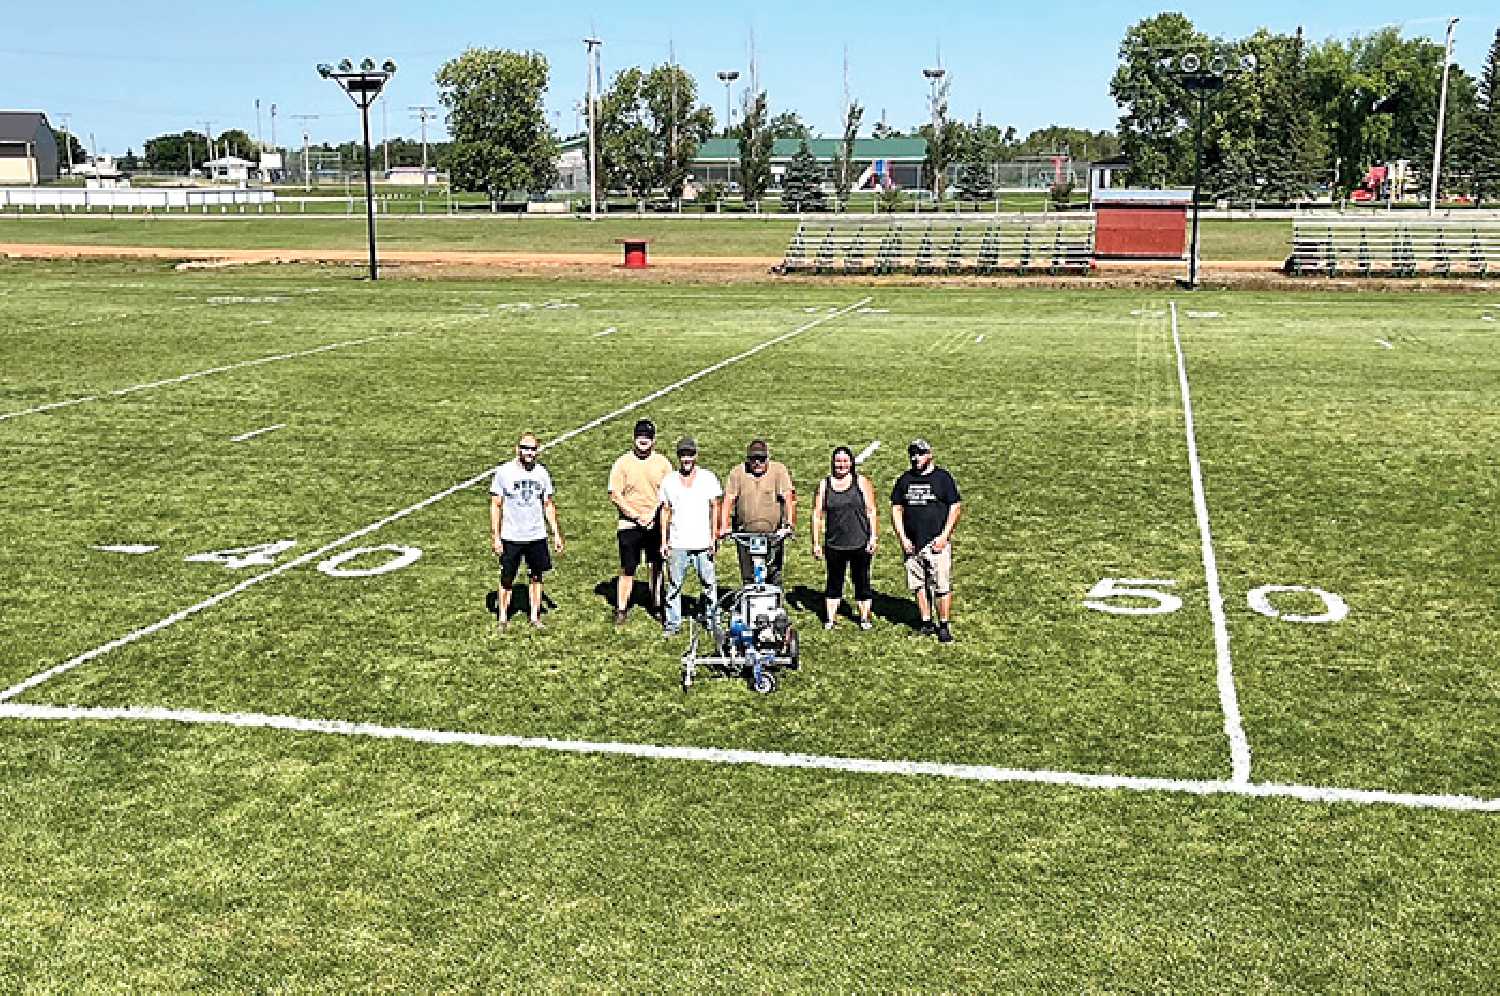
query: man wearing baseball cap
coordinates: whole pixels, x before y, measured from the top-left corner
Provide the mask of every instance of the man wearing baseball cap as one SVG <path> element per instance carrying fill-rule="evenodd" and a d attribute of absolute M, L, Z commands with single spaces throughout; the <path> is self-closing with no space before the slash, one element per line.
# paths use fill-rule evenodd
<path fill-rule="evenodd" d="M 687 568 L 691 565 L 697 574 L 705 597 L 711 605 L 718 601 L 714 558 L 718 539 L 716 531 L 722 490 L 718 478 L 712 471 L 697 465 L 698 445 L 692 437 L 684 436 L 675 444 L 680 468 L 663 479 L 661 486 L 661 531 L 664 539 L 661 551 L 668 567 L 668 589 L 663 630 L 664 636 L 671 637 L 678 632 L 682 619 L 681 603 Z"/>
<path fill-rule="evenodd" d="M 721 535 L 733 531 L 777 534 L 782 540 L 795 530 L 797 498 L 791 475 L 784 464 L 770 459 L 769 447 L 764 439 L 755 439 L 748 445 L 745 462 L 733 468 L 726 480 L 720 527 Z M 781 585 L 785 550 L 783 542 L 776 542 L 767 565 L 766 584 Z M 754 579 L 754 570 L 751 556 L 743 546 L 737 546 L 742 584 L 750 584 Z"/>
<path fill-rule="evenodd" d="M 650 577 L 649 587 L 651 610 L 660 610 L 662 595 L 662 538 L 659 526 L 660 485 L 672 471 L 672 465 L 665 456 L 655 451 L 656 429 L 652 421 L 643 418 L 635 423 L 632 449 L 619 457 L 613 464 L 608 481 L 608 495 L 618 512 L 617 537 L 619 564 L 614 622 L 616 626 L 624 625 L 634 589 L 635 576 L 642 559 L 647 561 Z"/>
<path fill-rule="evenodd" d="M 952 534 L 962 514 L 961 498 L 955 480 L 948 471 L 934 465 L 931 443 L 918 437 L 908 445 L 911 467 L 897 479 L 891 497 L 893 526 L 905 556 L 908 586 L 915 596 L 922 622 L 920 631 L 925 635 L 935 634 L 941 643 L 954 642 L 950 627 L 951 604 Z M 933 608 L 937 610 L 937 623 L 933 622 Z"/>

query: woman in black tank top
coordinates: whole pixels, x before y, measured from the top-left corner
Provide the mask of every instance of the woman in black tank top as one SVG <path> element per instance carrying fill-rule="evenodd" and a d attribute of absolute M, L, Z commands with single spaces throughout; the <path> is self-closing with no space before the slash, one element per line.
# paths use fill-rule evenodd
<path fill-rule="evenodd" d="M 852 450 L 840 445 L 832 452 L 831 474 L 820 483 L 815 498 L 812 525 L 812 552 L 814 557 L 827 562 L 825 630 L 834 628 L 843 591 L 846 573 L 852 573 L 860 629 L 872 629 L 871 613 L 873 598 L 870 572 L 877 541 L 877 521 L 873 489 L 869 480 L 856 472 Z"/>

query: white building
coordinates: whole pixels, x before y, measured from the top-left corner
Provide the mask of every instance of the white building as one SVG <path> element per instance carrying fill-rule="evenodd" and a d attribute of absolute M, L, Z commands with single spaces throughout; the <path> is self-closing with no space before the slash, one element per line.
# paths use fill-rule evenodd
<path fill-rule="evenodd" d="M 249 181 L 251 170 L 255 168 L 255 164 L 248 160 L 235 156 L 225 156 L 203 162 L 201 166 L 209 178 L 215 181 L 245 183 Z"/>

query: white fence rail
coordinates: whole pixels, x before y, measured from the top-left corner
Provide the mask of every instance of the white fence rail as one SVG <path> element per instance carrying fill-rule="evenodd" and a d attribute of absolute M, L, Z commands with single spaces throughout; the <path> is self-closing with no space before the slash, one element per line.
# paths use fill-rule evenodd
<path fill-rule="evenodd" d="M 149 208 L 182 209 L 216 206 L 245 205 L 265 205 L 274 203 L 275 195 L 273 191 L 256 188 L 154 188 L 0 187 L 0 208 L 30 208 L 38 210 L 141 210 Z"/>

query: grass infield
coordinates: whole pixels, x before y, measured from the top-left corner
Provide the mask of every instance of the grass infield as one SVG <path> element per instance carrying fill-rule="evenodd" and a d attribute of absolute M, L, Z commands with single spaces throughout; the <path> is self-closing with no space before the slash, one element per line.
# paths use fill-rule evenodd
<path fill-rule="evenodd" d="M 1197 780 L 1228 779 L 1229 762 L 1167 296 L 1144 292 L 601 285 L 555 281 L 362 282 L 319 268 L 174 273 L 162 264 L 0 263 L 8 330 L 0 350 L 0 415 L 95 399 L 0 420 L 8 476 L 0 513 L 5 572 L 0 689 L 150 625 L 266 570 L 184 558 L 293 539 L 280 564 L 449 488 L 507 457 L 522 428 L 550 440 L 705 368 L 823 318 L 822 323 L 646 405 L 666 441 L 690 432 L 721 475 L 752 436 L 765 436 L 809 496 L 833 445 L 883 443 L 866 466 L 883 505 L 911 435 L 927 435 L 963 487 L 954 646 L 916 639 L 890 544 L 877 560 L 877 630 L 815 626 L 821 571 L 806 552 L 806 513 L 787 568 L 806 664 L 766 698 L 726 681 L 679 691 L 676 645 L 638 613 L 620 633 L 608 621 L 615 548 L 604 476 L 627 442 L 634 411 L 547 450 L 569 548 L 549 582 L 549 630 L 494 633 L 484 485 L 459 492 L 327 554 L 388 544 L 422 551 L 410 566 L 360 578 L 298 567 L 12 697 L 8 703 L 272 714 L 423 729 Z M 1482 989 L 1495 977 L 1500 845 L 1494 814 L 696 763 L 141 721 L 39 721 L 0 716 L 0 781 L 6 797 L 0 984 L 7 990 L 85 989 L 512 990 Z M 1500 797 L 1490 512 L 1499 497 L 1500 377 L 1493 298 L 1235 293 L 1179 298 L 1180 326 L 1240 706 L 1257 782 Z M 1083 604 L 1103 578 L 1158 579 L 1182 607 L 1152 616 L 1107 615 Z M 1313 585 L 1345 600 L 1349 617 L 1327 626 L 1290 621 L 1325 606 L 1308 591 L 1268 594 L 1276 619 L 1251 610 L 1250 594 L 1265 585 Z M 379 568 L 389 551 L 354 556 L 344 569 Z M 123 543 L 158 547 L 140 555 L 93 549 Z"/>

